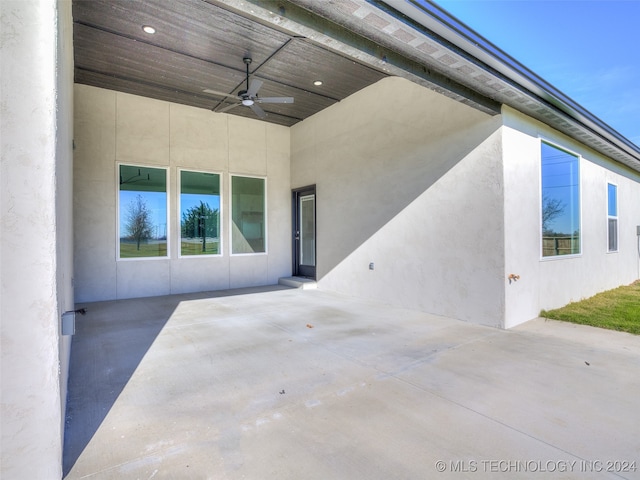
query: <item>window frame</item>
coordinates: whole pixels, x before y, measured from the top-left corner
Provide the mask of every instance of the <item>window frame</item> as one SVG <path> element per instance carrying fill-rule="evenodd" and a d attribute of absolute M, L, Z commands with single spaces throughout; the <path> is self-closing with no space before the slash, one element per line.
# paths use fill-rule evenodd
<path fill-rule="evenodd" d="M 179 167 L 177 170 L 177 200 L 178 250 L 178 258 L 183 259 L 219 257 L 223 256 L 224 252 L 224 233 L 223 229 L 224 224 L 223 205 L 224 192 L 223 183 L 223 173 L 218 171 L 197 170 L 186 167 Z M 181 226 L 182 218 L 182 188 L 181 175 L 183 171 L 194 173 L 201 173 L 218 175 L 219 181 L 219 209 L 218 213 L 219 219 L 219 229 L 218 242 L 219 244 L 218 253 L 194 255 L 182 255 L 182 230 Z"/>
<path fill-rule="evenodd" d="M 228 224 L 229 246 L 229 256 L 259 256 L 268 254 L 268 200 L 267 176 L 245 174 L 229 173 L 229 207 Z M 234 215 L 233 188 L 233 177 L 259 179 L 263 180 L 264 184 L 263 212 L 264 218 L 264 252 L 233 253 L 233 219 Z"/>
<path fill-rule="evenodd" d="M 606 222 L 607 242 L 607 253 L 619 253 L 619 216 L 618 185 L 608 180 L 606 190 L 606 197 L 607 199 L 606 204 L 607 224 Z M 610 215 L 609 192 L 609 187 L 615 187 L 615 215 Z M 611 244 L 609 224 L 610 220 L 615 220 L 615 249 L 610 249 Z"/>
<path fill-rule="evenodd" d="M 539 226 L 538 232 L 539 238 L 539 255 L 541 261 L 553 261 L 557 260 L 577 258 L 583 256 L 583 199 L 582 176 L 582 155 L 566 147 L 551 139 L 540 136 L 538 144 L 538 178 L 540 182 L 539 187 L 539 206 L 538 204 Z M 542 174 L 543 166 L 542 160 L 543 160 L 542 150 L 543 144 L 575 157 L 577 161 L 577 170 L 578 204 L 579 211 L 578 218 L 579 233 L 578 252 L 561 255 L 544 255 L 543 226 L 542 221 L 542 217 L 544 194 L 544 190 Z"/>
<path fill-rule="evenodd" d="M 115 253 L 116 261 L 122 261 L 126 262 L 133 261 L 150 261 L 167 260 L 171 258 L 171 230 L 170 189 L 170 171 L 169 167 L 140 163 L 120 162 L 116 162 L 115 176 L 116 196 L 116 223 L 115 227 L 116 245 Z M 166 205 L 165 209 L 166 213 L 166 256 L 121 257 L 120 240 L 121 236 L 120 227 L 121 213 L 120 190 L 120 172 L 121 166 L 137 168 L 148 168 L 160 170 L 164 170 L 165 174 L 165 189 Z"/>

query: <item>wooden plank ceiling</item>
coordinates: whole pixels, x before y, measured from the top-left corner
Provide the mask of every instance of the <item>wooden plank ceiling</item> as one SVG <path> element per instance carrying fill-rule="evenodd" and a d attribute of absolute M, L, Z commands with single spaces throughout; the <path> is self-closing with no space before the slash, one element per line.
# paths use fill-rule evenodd
<path fill-rule="evenodd" d="M 217 111 L 235 102 L 235 98 L 204 93 L 205 88 L 235 95 L 246 87 L 244 57 L 253 58 L 250 67 L 251 78 L 258 78 L 265 83 L 259 91 L 261 97 L 287 96 L 295 98 L 294 104 L 260 104 L 267 114 L 265 121 L 290 126 L 383 78 L 386 74 L 326 49 L 305 38 L 289 35 L 203 0 L 73 0 L 75 82 Z M 230 114 L 257 118 L 251 108 L 239 106 L 229 110 Z M 142 30 L 142 25 L 152 25 L 157 32 L 151 36 Z M 322 80 L 322 86 L 314 86 L 314 80 Z"/>

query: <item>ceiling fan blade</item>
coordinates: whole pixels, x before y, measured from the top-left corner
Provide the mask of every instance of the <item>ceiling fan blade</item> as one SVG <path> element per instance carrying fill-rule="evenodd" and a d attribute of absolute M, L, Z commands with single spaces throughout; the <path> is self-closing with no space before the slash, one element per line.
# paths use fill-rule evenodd
<path fill-rule="evenodd" d="M 260 107 L 255 103 L 251 105 L 250 106 L 250 107 L 255 114 L 260 118 L 265 118 L 266 116 L 266 112 Z"/>
<path fill-rule="evenodd" d="M 289 104 L 294 103 L 294 98 L 292 97 L 259 97 L 254 100 L 259 103 L 276 103 Z"/>
<path fill-rule="evenodd" d="M 237 98 L 237 95 L 233 94 L 228 94 L 223 92 L 210 89 L 205 89 L 204 88 L 203 93 L 206 93 L 218 96 L 228 97 L 232 97 Z"/>
<path fill-rule="evenodd" d="M 228 111 L 240 105 L 243 105 L 240 103 L 236 103 L 234 104 L 228 105 L 223 108 L 215 110 L 215 112 L 219 113 L 223 113 Z"/>
<path fill-rule="evenodd" d="M 263 84 L 263 81 L 255 78 L 251 80 L 247 94 L 250 97 L 254 97 Z"/>

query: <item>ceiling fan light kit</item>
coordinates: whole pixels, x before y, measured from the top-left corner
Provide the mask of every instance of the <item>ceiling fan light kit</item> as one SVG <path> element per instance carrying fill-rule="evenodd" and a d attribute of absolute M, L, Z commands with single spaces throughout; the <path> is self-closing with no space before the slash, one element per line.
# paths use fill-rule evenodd
<path fill-rule="evenodd" d="M 210 89 L 203 90 L 203 92 L 219 96 L 236 98 L 237 102 L 220 108 L 214 108 L 214 112 L 222 113 L 226 112 L 238 106 L 244 106 L 248 107 L 260 118 L 265 118 L 268 114 L 257 104 L 287 104 L 294 103 L 294 97 L 259 97 L 258 92 L 264 81 L 254 78 L 250 82 L 249 65 L 253 62 L 249 56 L 242 59 L 246 66 L 246 89 L 239 91 L 237 95 L 225 93 Z"/>

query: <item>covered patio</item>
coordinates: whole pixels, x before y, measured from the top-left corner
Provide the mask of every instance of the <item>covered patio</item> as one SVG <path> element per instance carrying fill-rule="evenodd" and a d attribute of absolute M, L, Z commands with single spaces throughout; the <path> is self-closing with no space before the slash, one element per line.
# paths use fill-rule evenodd
<path fill-rule="evenodd" d="M 506 331 L 322 291 L 275 286 L 270 287 L 112 301 L 86 304 L 87 316 L 79 317 L 72 350 L 63 470 L 67 479 L 180 478 L 205 479 L 372 479 L 461 478 L 528 478 L 542 471 L 547 478 L 640 478 L 632 463 L 640 457 L 637 427 L 640 422 L 639 338 L 633 335 L 538 319 Z"/>

